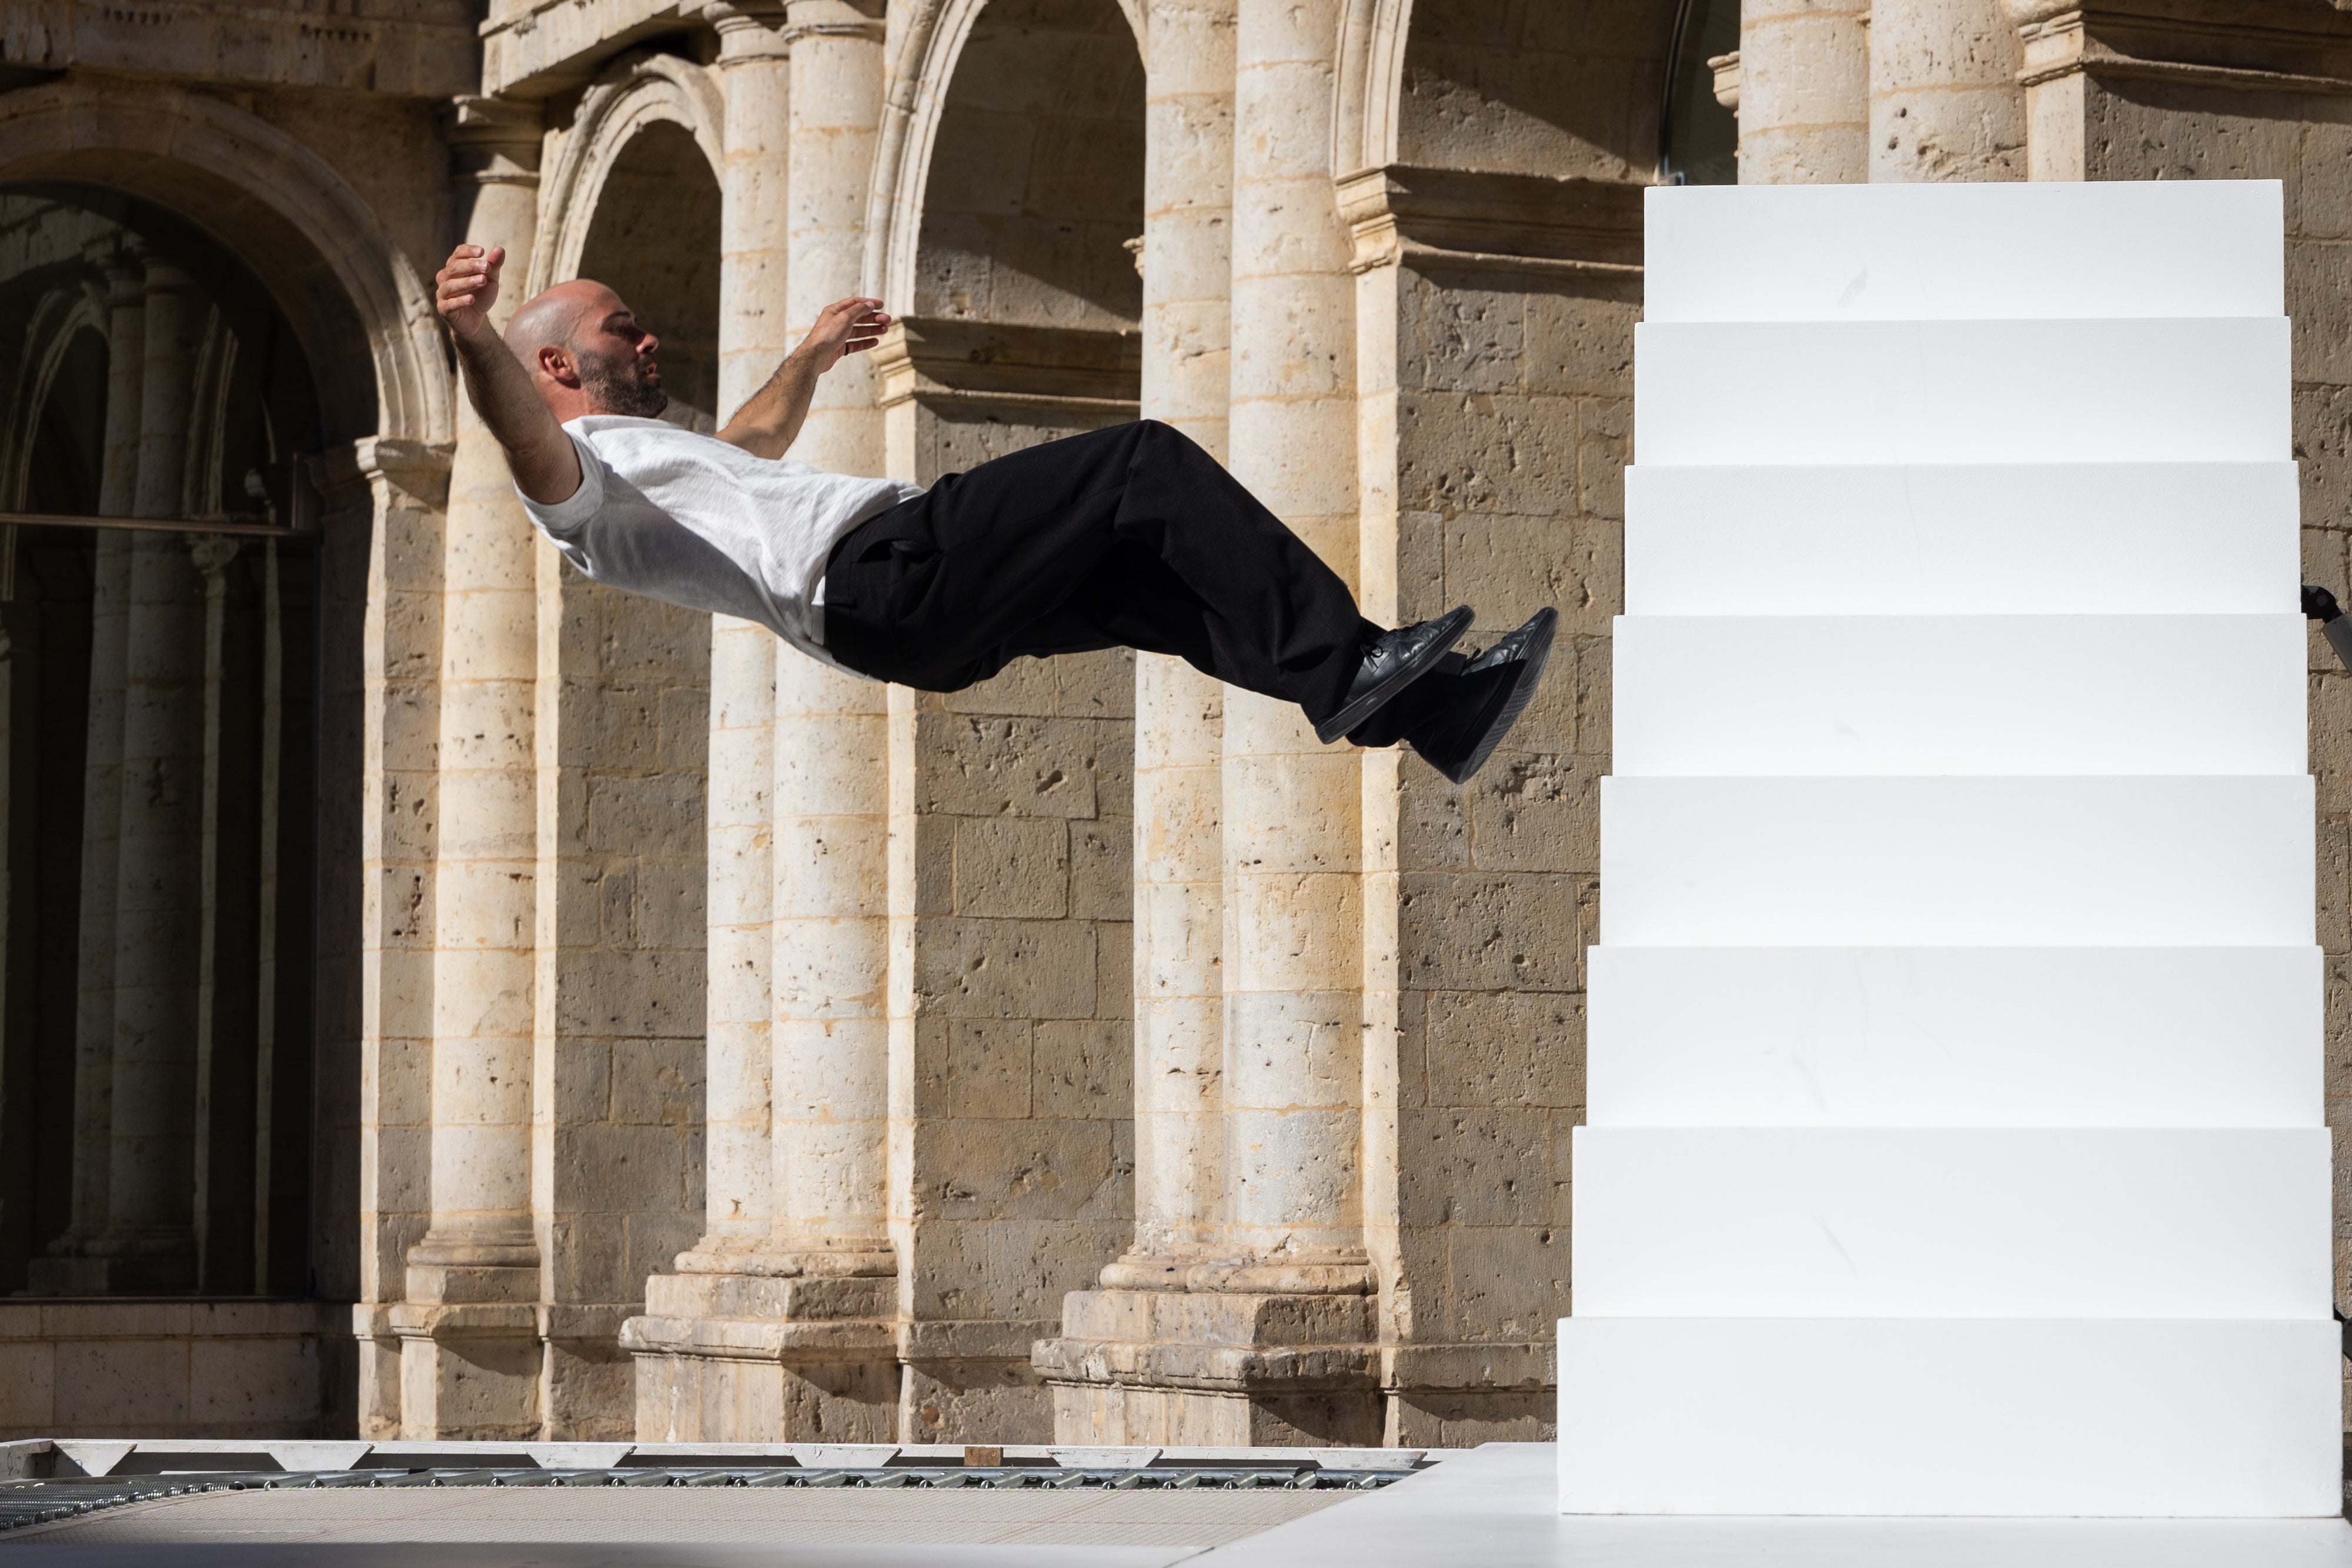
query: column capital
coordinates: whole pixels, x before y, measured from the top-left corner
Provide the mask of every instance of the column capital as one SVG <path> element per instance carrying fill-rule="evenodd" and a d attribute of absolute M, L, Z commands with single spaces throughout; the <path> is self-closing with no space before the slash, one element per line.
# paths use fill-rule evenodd
<path fill-rule="evenodd" d="M 887 27 L 881 0 L 788 0 L 784 35 L 788 42 L 813 36 L 845 37 L 877 42 L 884 40 Z"/>
<path fill-rule="evenodd" d="M 451 99 L 443 116 L 444 131 L 453 151 L 453 179 L 459 183 L 537 185 L 544 125 L 542 105 L 484 95 L 462 94 Z"/>
<path fill-rule="evenodd" d="M 2314 16 L 2256 3 L 2237 8 L 2252 26 L 2224 28 L 2196 21 L 2083 5 L 2077 0 L 2002 0 L 2002 10 L 2022 39 L 2025 58 L 2018 80 L 2028 88 L 2076 74 L 2108 79 L 2170 82 L 2181 86 L 2253 93 L 2342 96 L 2352 84 L 2352 19 L 2334 11 Z"/>
<path fill-rule="evenodd" d="M 700 0 L 681 8 L 687 14 L 699 18 L 715 30 L 719 43 L 714 68 L 723 72 L 733 67 L 764 64 L 782 68 L 789 59 L 790 47 L 785 0 Z"/>
<path fill-rule="evenodd" d="M 186 536 L 193 562 L 207 579 L 217 579 L 239 550 L 239 539 L 230 536 L 192 532 Z"/>
<path fill-rule="evenodd" d="M 118 295 L 143 287 L 148 252 L 144 242 L 136 235 L 124 232 L 90 242 L 82 251 L 86 260 L 104 272 Z"/>
<path fill-rule="evenodd" d="M 145 291 L 149 293 L 190 291 L 195 287 L 194 278 L 170 259 L 152 252 L 142 252 L 134 261 L 126 261 L 126 267 L 135 265 L 142 268 Z"/>
<path fill-rule="evenodd" d="M 453 444 L 430 444 L 388 437 L 368 437 L 306 459 L 311 482 L 324 498 L 330 513 L 362 505 L 380 494 L 389 504 L 438 510 L 446 504 L 454 454 Z"/>

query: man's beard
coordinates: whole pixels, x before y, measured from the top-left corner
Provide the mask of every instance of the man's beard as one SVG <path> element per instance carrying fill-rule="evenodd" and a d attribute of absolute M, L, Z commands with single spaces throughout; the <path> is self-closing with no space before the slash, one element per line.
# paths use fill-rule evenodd
<path fill-rule="evenodd" d="M 644 361 L 636 356 L 604 355 L 580 350 L 576 356 L 583 388 L 604 413 L 649 418 L 658 417 L 670 402 L 667 394 L 656 382 L 648 380 Z"/>

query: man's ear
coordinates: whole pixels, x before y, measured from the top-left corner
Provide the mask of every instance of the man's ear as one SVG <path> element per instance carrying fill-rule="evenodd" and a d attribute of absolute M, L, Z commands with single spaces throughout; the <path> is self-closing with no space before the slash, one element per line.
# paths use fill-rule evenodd
<path fill-rule="evenodd" d="M 578 389 L 582 384 L 577 366 L 572 354 L 558 345 L 541 345 L 537 355 L 537 369 L 544 377 L 568 388 Z"/>

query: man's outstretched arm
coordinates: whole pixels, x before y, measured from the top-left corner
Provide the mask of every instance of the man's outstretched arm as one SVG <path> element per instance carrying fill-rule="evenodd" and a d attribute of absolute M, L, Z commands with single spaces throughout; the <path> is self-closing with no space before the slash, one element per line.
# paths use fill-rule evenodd
<path fill-rule="evenodd" d="M 551 505 L 569 499 L 579 489 L 583 477 L 576 448 L 538 394 L 529 372 L 489 323 L 488 312 L 498 293 L 505 250 L 460 244 L 436 277 L 436 309 L 451 329 L 468 399 L 501 447 L 519 490 L 532 501 Z"/>
<path fill-rule="evenodd" d="M 892 319 L 879 309 L 880 300 L 852 297 L 825 307 L 805 339 L 787 356 L 766 384 L 745 403 L 718 434 L 719 438 L 767 459 L 782 457 L 797 437 L 806 417 L 819 377 L 847 354 L 872 348 Z"/>

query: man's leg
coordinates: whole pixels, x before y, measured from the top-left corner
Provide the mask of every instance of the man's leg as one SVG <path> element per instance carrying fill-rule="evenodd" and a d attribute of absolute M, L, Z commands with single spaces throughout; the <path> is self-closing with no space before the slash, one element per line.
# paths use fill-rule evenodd
<path fill-rule="evenodd" d="M 1204 452 L 1169 427 L 1143 421 L 1034 447 L 944 479 L 927 494 L 879 516 L 842 541 L 826 579 L 827 640 L 837 658 L 869 674 L 931 689 L 953 689 L 992 674 L 1013 657 L 1123 644 L 1177 653 L 1225 682 L 1295 702 L 1318 721 L 1338 708 L 1379 629 L 1363 620 L 1343 581 Z"/>

